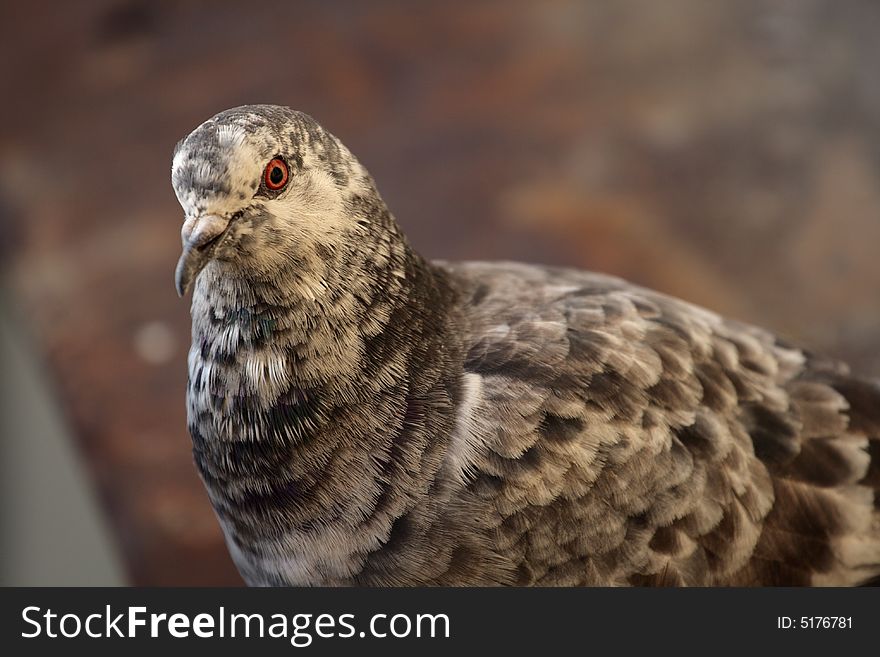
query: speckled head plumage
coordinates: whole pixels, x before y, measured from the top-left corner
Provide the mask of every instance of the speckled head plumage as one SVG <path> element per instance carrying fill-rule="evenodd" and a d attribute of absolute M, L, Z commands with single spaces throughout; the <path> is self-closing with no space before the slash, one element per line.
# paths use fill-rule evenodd
<path fill-rule="evenodd" d="M 178 292 L 184 294 L 208 262 L 224 263 L 227 275 L 263 276 L 279 266 L 279 260 L 297 252 L 304 255 L 314 251 L 340 248 L 347 229 L 358 229 L 347 206 L 355 196 L 376 196 L 375 188 L 367 172 L 341 142 L 306 114 L 281 106 L 253 105 L 224 110 L 199 126 L 175 147 L 172 165 L 172 186 L 186 216 L 182 229 L 183 250 L 175 275 Z M 266 167 L 277 158 L 286 170 L 284 184 L 275 189 Z"/>

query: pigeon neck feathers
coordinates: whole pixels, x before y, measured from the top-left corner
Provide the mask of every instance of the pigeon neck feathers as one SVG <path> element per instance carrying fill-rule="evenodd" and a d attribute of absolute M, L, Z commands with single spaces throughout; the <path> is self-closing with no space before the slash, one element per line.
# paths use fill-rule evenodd
<path fill-rule="evenodd" d="M 455 424 L 455 410 L 461 390 L 462 350 L 456 333 L 462 322 L 456 306 L 457 292 L 447 273 L 424 260 L 409 247 L 381 199 L 373 194 L 352 197 L 346 207 L 374 229 L 352 249 L 313 253 L 291 252 L 271 276 L 245 277 L 222 262 L 211 262 L 200 275 L 193 295 L 193 345 L 190 354 L 188 413 L 195 459 L 229 539 L 233 556 L 252 581 L 260 581 L 264 573 L 286 573 L 277 583 L 341 582 L 364 545 L 387 536 L 395 519 L 406 513 L 441 471 Z M 334 565 L 311 563 L 308 557 L 328 534 L 338 538 Z M 268 563 L 254 556 L 275 551 L 298 557 L 286 564 Z M 307 262 L 323 262 L 320 286 L 310 276 Z M 366 492 L 381 490 L 380 499 Z"/>

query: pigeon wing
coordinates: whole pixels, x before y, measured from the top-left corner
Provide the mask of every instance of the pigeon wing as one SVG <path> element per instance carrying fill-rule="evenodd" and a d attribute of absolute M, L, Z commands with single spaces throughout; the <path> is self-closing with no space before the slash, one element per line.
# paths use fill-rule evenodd
<path fill-rule="evenodd" d="M 487 427 L 482 450 L 475 451 L 469 492 L 494 511 L 486 521 L 500 551 L 514 564 L 519 584 L 790 585 L 858 583 L 880 572 L 880 533 L 873 501 L 880 479 L 880 386 L 849 376 L 844 366 L 786 345 L 767 331 L 726 320 L 711 312 L 605 275 L 508 263 L 444 264 L 462 286 L 467 329 L 465 370 L 481 378 L 481 420 Z"/>

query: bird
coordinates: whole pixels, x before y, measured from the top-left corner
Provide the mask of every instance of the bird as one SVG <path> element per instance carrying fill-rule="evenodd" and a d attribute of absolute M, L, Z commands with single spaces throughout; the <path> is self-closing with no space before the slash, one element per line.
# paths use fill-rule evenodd
<path fill-rule="evenodd" d="M 366 169 L 341 141 L 305 113 L 276 105 L 249 105 L 222 111 L 193 130 L 173 150 L 171 184 L 184 213 L 175 283 L 181 297 L 191 290 L 192 344 L 188 355 L 187 420 L 196 466 L 242 579 L 251 586 L 811 586 L 875 584 L 880 570 L 880 383 L 851 374 L 848 365 L 791 343 L 773 333 L 612 276 L 569 268 L 502 262 L 427 261 L 410 245 Z"/>

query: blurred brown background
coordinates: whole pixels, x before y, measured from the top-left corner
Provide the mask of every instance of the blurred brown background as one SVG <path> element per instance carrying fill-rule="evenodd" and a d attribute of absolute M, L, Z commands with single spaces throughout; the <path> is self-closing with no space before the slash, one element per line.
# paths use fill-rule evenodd
<path fill-rule="evenodd" d="M 173 143 L 211 114 L 237 104 L 271 102 L 306 110 L 345 142 L 371 170 L 390 206 L 416 246 L 431 257 L 529 260 L 605 270 L 781 332 L 797 341 L 844 358 L 862 373 L 880 375 L 880 5 L 872 0 L 673 1 L 409 2 L 169 2 L 94 0 L 71 3 L 2 3 L 0 41 L 3 100 L 0 109 L 0 244 L 9 306 L 43 368 L 94 490 L 128 581 L 141 585 L 239 583 L 190 457 L 183 402 L 189 325 L 188 301 L 176 298 L 172 282 L 182 217 L 168 182 Z M 17 370 L 6 362 L 4 376 L 16 388 Z M 51 469 L 34 475 L 51 486 Z M 58 549 L 64 550 L 65 532 L 57 530 Z"/>

